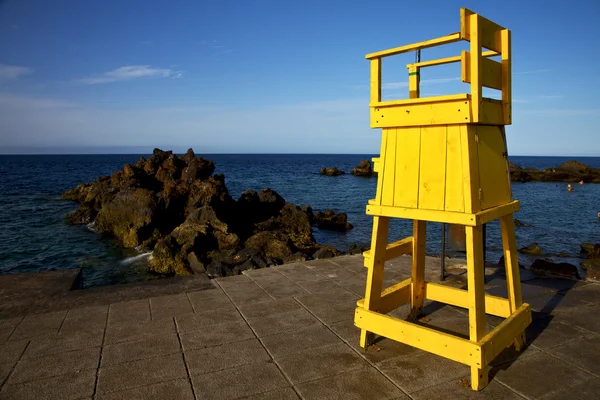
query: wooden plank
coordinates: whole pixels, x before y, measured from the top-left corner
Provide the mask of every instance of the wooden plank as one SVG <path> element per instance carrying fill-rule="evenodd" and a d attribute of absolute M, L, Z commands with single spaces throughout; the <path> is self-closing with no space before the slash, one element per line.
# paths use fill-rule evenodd
<path fill-rule="evenodd" d="M 370 112 L 371 116 L 370 120 L 372 128 L 387 128 L 440 125 L 471 123 L 472 121 L 469 105 L 471 100 L 455 100 L 453 101 L 435 102 L 431 103 L 400 105 L 395 105 L 384 107 L 371 107 Z"/>
<path fill-rule="evenodd" d="M 386 216 L 394 218 L 413 219 L 435 222 L 443 222 L 451 224 L 456 224 L 468 226 L 476 226 L 476 219 L 475 214 L 445 211 L 443 210 L 432 210 L 393 206 L 395 207 L 381 206 L 374 204 L 368 204 L 366 208 L 366 213 L 369 215 L 378 216 Z"/>
<path fill-rule="evenodd" d="M 421 315 L 425 298 L 425 282 L 424 278 L 426 247 L 426 221 L 413 220 L 412 260 L 411 293 L 410 304 L 411 302 L 411 310 L 409 318 L 416 319 Z"/>
<path fill-rule="evenodd" d="M 504 112 L 502 103 L 497 101 L 493 99 L 483 98 L 480 107 L 480 124 L 495 125 L 504 125 Z"/>
<path fill-rule="evenodd" d="M 472 120 L 476 123 L 480 121 L 480 105 L 482 97 L 482 83 L 480 79 L 482 75 L 482 67 L 480 55 L 482 51 L 482 47 L 479 35 L 479 22 L 478 15 L 472 15 L 469 17 L 470 47 L 469 75 L 469 79 L 471 86 L 471 108 Z M 462 69 L 466 69 L 466 62 L 462 64 Z"/>
<path fill-rule="evenodd" d="M 396 150 L 397 130 L 392 128 L 384 130 L 387 140 L 386 151 L 384 159 L 385 164 L 384 167 L 382 185 L 383 183 L 381 204 L 385 206 L 394 206 L 394 193 L 396 189 L 396 179 L 395 175 L 396 165 Z"/>
<path fill-rule="evenodd" d="M 467 268 L 468 293 L 469 331 L 470 342 L 478 343 L 486 334 L 486 319 L 485 298 L 484 275 L 483 244 L 482 226 L 465 226 L 466 236 Z M 471 366 L 471 386 L 473 390 L 479 390 L 487 386 L 488 380 L 488 373 L 487 368 Z"/>
<path fill-rule="evenodd" d="M 427 48 L 445 44 L 453 43 L 461 40 L 460 33 L 453 33 L 453 34 L 442 37 L 429 40 L 412 44 L 402 46 L 367 54 L 365 58 L 371 60 L 380 58 L 399 54 Z"/>
<path fill-rule="evenodd" d="M 502 51 L 501 52 L 502 74 L 502 98 L 503 108 L 504 124 L 509 126 L 512 122 L 512 77 L 511 54 L 511 32 L 506 29 L 501 32 Z"/>
<path fill-rule="evenodd" d="M 481 73 L 480 77 L 482 86 L 498 90 L 502 90 L 503 86 L 503 64 L 496 61 L 485 58 L 479 58 L 479 62 L 481 63 Z M 461 77 L 462 82 L 467 83 L 471 83 L 471 53 L 467 51 L 462 51 L 461 56 L 462 60 Z"/>
<path fill-rule="evenodd" d="M 524 332 L 527 327 L 532 321 L 530 306 L 527 304 L 522 304 L 515 312 L 512 316 L 506 319 L 484 337 L 480 342 L 483 365 L 487 365 L 495 359 L 506 347 L 510 346 L 512 342 Z"/>
<path fill-rule="evenodd" d="M 499 205 L 508 204 L 511 200 L 511 190 L 508 171 L 508 162 L 504 155 L 505 145 L 500 126 L 486 125 L 479 125 L 476 127 L 478 140 L 477 144 L 478 148 L 477 152 L 478 156 L 479 174 L 480 178 L 479 180 L 481 191 L 481 210 L 485 210 Z"/>
<path fill-rule="evenodd" d="M 407 64 L 407 69 L 413 66 L 421 68 L 426 67 L 442 65 L 454 63 L 462 61 L 462 56 L 456 56 L 427 61 L 418 62 L 418 63 Z M 495 51 L 494 51 L 487 51 L 482 53 L 482 57 L 491 57 L 498 56 L 501 54 Z"/>
<path fill-rule="evenodd" d="M 469 300 L 467 290 L 460 289 L 429 282 L 426 282 L 425 295 L 426 299 L 446 304 L 464 308 L 469 308 Z M 503 318 L 507 318 L 511 315 L 511 311 L 508 299 L 490 295 L 485 295 L 485 313 Z"/>
<path fill-rule="evenodd" d="M 410 302 L 411 277 L 408 279 L 384 289 L 381 294 L 381 298 L 379 307 L 376 311 L 382 314 L 386 314 L 396 309 L 402 305 Z M 364 299 L 357 300 L 357 307 L 364 308 Z"/>
<path fill-rule="evenodd" d="M 371 242 L 371 248 L 373 256 L 365 260 L 365 265 L 367 265 L 368 269 L 364 302 L 364 308 L 367 310 L 375 310 L 379 309 L 380 303 L 380 298 L 383 284 L 384 260 L 388 235 L 389 225 L 389 218 L 385 217 L 375 216 L 373 222 L 373 228 Z M 360 338 L 360 346 L 364 348 L 370 344 L 372 337 L 369 332 L 363 329 Z"/>
<path fill-rule="evenodd" d="M 385 155 L 387 147 L 387 134 L 386 129 L 382 129 L 382 136 L 380 148 L 380 155 L 379 160 L 380 160 L 378 168 L 381 169 L 378 171 L 376 192 L 375 203 L 381 206 L 384 174 L 384 169 Z"/>
<path fill-rule="evenodd" d="M 513 200 L 508 203 L 479 212 L 474 214 L 476 225 L 481 225 L 499 218 L 505 215 L 510 214 L 517 212 L 520 208 L 520 202 L 517 200 Z"/>
<path fill-rule="evenodd" d="M 406 128 L 398 129 L 399 140 L 397 140 L 397 146 L 396 173 L 395 171 L 396 181 L 401 184 L 396 185 L 396 190 L 394 200 L 394 206 L 416 208 L 418 203 L 419 177 L 419 159 L 421 138 L 419 126 L 414 128 Z"/>
<path fill-rule="evenodd" d="M 456 125 L 447 125 L 447 132 L 446 167 L 445 201 L 445 210 L 449 211 L 464 212 L 465 209 L 464 200 L 462 157 L 462 151 L 460 130 L 460 126 Z"/>
<path fill-rule="evenodd" d="M 381 102 L 381 59 L 375 59 L 370 62 L 370 103 L 377 102 Z"/>
<path fill-rule="evenodd" d="M 397 100 L 374 102 L 369 103 L 371 108 L 383 107 L 401 105 L 408 105 L 428 103 L 434 103 L 450 101 L 458 100 L 462 100 L 462 101 L 470 99 L 470 95 L 465 93 L 461 93 L 463 94 L 446 95 L 412 99 Z"/>
<path fill-rule="evenodd" d="M 411 65 L 408 69 L 409 75 L 409 99 L 415 99 L 420 97 L 420 73 L 419 68 Z"/>
<path fill-rule="evenodd" d="M 460 31 L 461 39 L 465 40 L 472 41 L 472 36 L 471 25 L 474 18 L 476 17 L 481 28 L 481 37 L 480 39 L 483 47 L 497 52 L 501 52 L 501 45 L 500 32 L 505 29 L 505 28 L 480 15 L 476 14 L 470 10 L 463 8 L 461 11 L 461 29 Z"/>
<path fill-rule="evenodd" d="M 449 359 L 467 365 L 482 366 L 481 348 L 478 343 L 473 343 L 465 339 L 430 328 L 414 324 L 410 322 L 400 320 L 389 316 L 366 310 L 362 308 L 357 308 L 355 312 L 355 325 L 363 329 L 366 329 L 379 335 Z"/>
<path fill-rule="evenodd" d="M 386 245 L 386 251 L 385 260 L 387 261 L 412 252 L 413 237 L 411 236 L 392 243 Z M 362 253 L 365 258 L 371 257 L 371 250 L 368 250 Z"/>
<path fill-rule="evenodd" d="M 444 210 L 445 204 L 446 162 L 446 126 L 437 126 L 435 127 L 425 127 L 421 129 L 420 166 L 418 208 L 423 209 Z"/>
<path fill-rule="evenodd" d="M 478 192 L 479 188 L 479 175 L 478 166 L 477 147 L 475 139 L 476 125 L 460 125 L 461 139 L 461 146 L 463 173 L 463 182 L 465 209 L 465 213 L 476 213 L 480 211 L 480 205 Z"/>

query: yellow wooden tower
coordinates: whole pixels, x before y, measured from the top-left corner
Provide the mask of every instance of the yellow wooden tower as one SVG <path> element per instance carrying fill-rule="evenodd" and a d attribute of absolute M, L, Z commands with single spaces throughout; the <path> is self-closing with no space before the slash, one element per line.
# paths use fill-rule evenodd
<path fill-rule="evenodd" d="M 370 250 L 364 253 L 365 265 L 368 269 L 365 298 L 358 301 L 354 324 L 361 329 L 360 345 L 365 348 L 377 334 L 470 366 L 472 388 L 479 391 L 488 384 L 488 365 L 502 350 L 514 343 L 518 352 L 524 344 L 524 331 L 531 322 L 530 306 L 522 302 L 513 215 L 519 208 L 519 202 L 512 199 L 504 125 L 511 124 L 511 31 L 463 7 L 460 12 L 460 32 L 439 38 L 373 53 L 366 56 L 371 65 L 370 115 L 372 128 L 382 128 L 381 157 L 373 159 L 378 178 L 376 198 L 368 201 L 367 214 L 373 216 L 373 230 Z M 466 236 L 468 291 L 424 281 L 426 221 L 465 225 Z M 384 57 L 461 41 L 469 41 L 469 51 L 464 51 L 458 56 L 409 64 L 409 100 L 381 101 L 381 62 Z M 482 225 L 500 218 L 508 294 L 508 299 L 485 294 Z M 421 314 L 425 298 L 468 309 L 470 338 L 466 339 L 409 322 Z M 419 73 L 421 68 L 461 62 L 462 81 L 470 84 L 470 93 L 423 98 L 419 97 Z M 412 277 L 385 289 L 382 284 L 385 261 L 412 252 Z M 413 236 L 387 244 L 390 218 L 413 219 Z M 408 321 L 385 315 L 407 302 L 412 306 Z M 490 332 L 486 332 L 486 313 L 504 318 L 503 322 Z M 482 87 L 501 91 L 501 100 L 482 97 Z"/>

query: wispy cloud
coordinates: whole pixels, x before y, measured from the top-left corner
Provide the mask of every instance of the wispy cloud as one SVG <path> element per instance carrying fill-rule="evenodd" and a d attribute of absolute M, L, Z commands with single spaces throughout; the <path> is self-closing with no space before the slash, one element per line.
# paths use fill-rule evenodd
<path fill-rule="evenodd" d="M 600 109 L 531 109 L 529 110 L 523 110 L 522 113 L 527 114 L 544 115 L 560 117 L 571 116 L 584 116 L 593 115 L 600 116 Z"/>
<path fill-rule="evenodd" d="M 430 79 L 426 79 L 420 80 L 420 84 L 423 85 L 442 83 L 457 81 L 461 79 L 457 77 L 451 78 L 444 78 Z M 384 83 L 382 86 L 383 89 L 396 89 L 408 87 L 408 82 L 390 82 L 388 83 Z"/>
<path fill-rule="evenodd" d="M 514 75 L 518 75 L 533 74 L 548 72 L 550 71 L 547 69 L 537 69 L 539 70 L 521 71 L 517 72 L 513 72 Z"/>
<path fill-rule="evenodd" d="M 179 78 L 182 77 L 182 72 L 164 68 L 155 68 L 148 65 L 135 65 L 131 66 L 124 66 L 97 76 L 79 79 L 79 82 L 86 84 L 97 84 L 131 80 L 145 78 L 162 78 L 175 77 Z"/>
<path fill-rule="evenodd" d="M 28 67 L 8 65 L 6 64 L 0 64 L 0 80 L 15 80 L 21 77 L 21 76 L 33 73 L 33 69 Z"/>
<path fill-rule="evenodd" d="M 233 52 L 234 50 L 230 48 L 221 42 L 217 40 L 204 40 L 198 43 L 209 52 L 212 57 L 217 56 Z"/>

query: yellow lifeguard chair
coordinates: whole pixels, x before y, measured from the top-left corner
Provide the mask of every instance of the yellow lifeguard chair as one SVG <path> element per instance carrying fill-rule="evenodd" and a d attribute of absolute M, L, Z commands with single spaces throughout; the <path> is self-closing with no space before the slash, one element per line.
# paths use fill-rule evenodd
<path fill-rule="evenodd" d="M 436 39 L 373 53 L 366 56 L 371 65 L 370 115 L 372 128 L 382 128 L 381 157 L 373 159 L 378 178 L 376 198 L 368 201 L 366 212 L 374 217 L 371 249 L 363 254 L 368 271 L 365 298 L 358 301 L 355 316 L 355 325 L 361 329 L 360 346 L 367 347 L 376 334 L 471 366 L 471 389 L 480 390 L 488 384 L 488 364 L 504 349 L 513 343 L 519 352 L 525 341 L 524 331 L 531 322 L 530 306 L 522 302 L 513 213 L 519 209 L 519 202 L 512 199 L 504 125 L 511 124 L 511 31 L 463 7 L 460 12 L 460 32 Z M 465 225 L 466 236 L 468 290 L 463 290 L 424 281 L 426 221 Z M 470 51 L 464 51 L 458 56 L 409 64 L 409 100 L 381 101 L 381 59 L 388 56 L 461 41 L 470 41 Z M 508 299 L 485 294 L 482 225 L 500 218 L 508 294 Z M 425 298 L 468 309 L 470 338 L 466 339 L 410 322 L 421 314 Z M 422 67 L 461 62 L 462 82 L 470 83 L 471 93 L 423 98 L 419 98 L 419 72 Z M 412 252 L 412 277 L 383 290 L 382 284 L 385 261 Z M 390 244 L 387 243 L 390 218 L 413 219 L 413 236 Z M 402 320 L 385 315 L 407 302 L 412 307 L 408 320 Z M 486 313 L 504 318 L 503 322 L 490 332 L 486 332 Z M 482 87 L 499 90 L 502 94 L 501 100 L 482 97 Z M 499 63 L 489 57 L 500 56 Z"/>

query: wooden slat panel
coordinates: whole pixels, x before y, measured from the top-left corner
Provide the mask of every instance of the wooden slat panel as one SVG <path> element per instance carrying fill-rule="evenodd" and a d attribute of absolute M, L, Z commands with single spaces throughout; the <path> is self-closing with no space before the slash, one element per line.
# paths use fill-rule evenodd
<path fill-rule="evenodd" d="M 464 202 L 462 156 L 460 128 L 458 125 L 449 125 L 447 128 L 447 141 L 446 164 L 445 206 L 445 210 L 450 211 L 464 212 L 465 208 Z"/>
<path fill-rule="evenodd" d="M 381 205 L 382 190 L 383 186 L 384 169 L 385 156 L 387 140 L 387 136 L 386 129 L 382 129 L 382 136 L 380 150 L 379 165 L 378 178 L 375 201 L 376 204 Z"/>
<path fill-rule="evenodd" d="M 416 208 L 418 203 L 419 177 L 420 133 L 421 128 L 405 128 L 397 130 L 398 134 L 396 157 L 396 171 L 395 175 L 397 184 L 394 200 L 394 205 L 402 207 Z"/>
<path fill-rule="evenodd" d="M 384 107 L 371 107 L 371 124 L 371 128 L 403 127 L 458 124 L 474 122 L 471 117 L 470 107 L 469 109 L 470 100 L 459 100 L 423 103 L 419 102 L 414 104 L 400 105 L 395 105 Z"/>
<path fill-rule="evenodd" d="M 502 97 L 504 120 L 504 125 L 510 125 L 512 122 L 512 87 L 511 54 L 511 33 L 508 29 L 501 32 L 502 48 L 502 52 L 501 56 L 502 62 L 502 81 L 503 79 Z"/>
<path fill-rule="evenodd" d="M 458 212 L 453 212 L 442 210 L 432 210 L 412 208 L 402 207 L 397 206 L 393 207 L 380 206 L 373 204 L 369 204 L 366 208 L 366 212 L 368 215 L 379 216 L 386 216 L 394 218 L 411 219 L 415 219 L 434 222 L 441 222 L 469 226 L 475 226 L 477 223 L 479 214 L 473 214 Z M 480 218 L 485 218 L 486 214 L 484 213 Z"/>
<path fill-rule="evenodd" d="M 486 48 L 497 52 L 501 52 L 501 45 L 500 32 L 505 29 L 501 26 L 480 15 L 478 15 L 467 9 L 461 9 L 461 39 L 471 40 L 471 33 L 470 29 L 472 20 L 472 16 L 476 16 L 480 27 L 480 38 L 482 46 Z"/>
<path fill-rule="evenodd" d="M 502 71 L 503 67 L 502 64 L 496 61 L 481 57 L 479 60 L 481 64 L 481 73 L 480 78 L 482 86 L 498 90 L 502 90 L 503 86 L 503 75 Z M 461 56 L 462 67 L 461 72 L 462 81 L 466 83 L 471 83 L 471 78 L 470 52 L 466 51 L 462 51 Z"/>
<path fill-rule="evenodd" d="M 384 169 L 382 196 L 381 204 L 385 206 L 394 206 L 394 193 L 396 186 L 395 169 L 396 171 L 396 145 L 397 129 L 385 129 L 385 133 L 387 137 L 386 153 L 384 158 L 385 162 Z"/>
<path fill-rule="evenodd" d="M 481 206 L 481 210 L 508 203 L 511 199 L 510 186 L 507 160 L 504 156 L 505 146 L 502 134 L 501 128 L 498 126 L 477 125 L 478 147 L 479 183 L 482 190 Z"/>
<path fill-rule="evenodd" d="M 381 101 L 381 59 L 375 59 L 370 61 L 370 82 L 371 86 L 370 91 L 370 100 L 372 103 Z"/>
<path fill-rule="evenodd" d="M 438 127 L 426 127 L 421 129 L 420 169 L 419 182 L 419 189 L 418 208 L 437 210 L 444 210 L 446 158 L 446 126 Z"/>
<path fill-rule="evenodd" d="M 465 213 L 476 213 L 480 211 L 480 204 L 478 195 L 479 185 L 479 176 L 477 150 L 477 146 L 475 141 L 476 125 L 462 125 L 459 127 L 461 135 L 461 146 L 463 173 L 463 188 L 465 207 Z"/>

